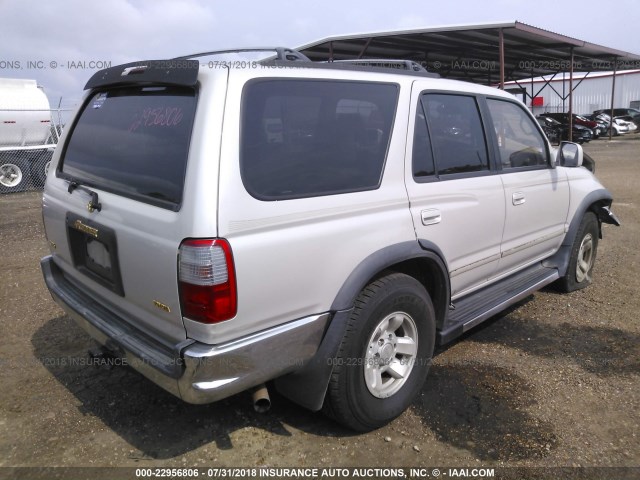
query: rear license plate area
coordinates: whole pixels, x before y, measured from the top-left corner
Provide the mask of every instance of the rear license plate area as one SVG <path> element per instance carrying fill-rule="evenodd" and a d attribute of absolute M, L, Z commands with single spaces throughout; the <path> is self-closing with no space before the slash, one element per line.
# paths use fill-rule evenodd
<path fill-rule="evenodd" d="M 105 287 L 119 295 L 124 296 L 122 282 L 119 267 L 116 236 L 114 230 L 95 222 L 72 213 L 66 213 L 66 223 L 69 246 L 74 266 L 78 271 Z"/>

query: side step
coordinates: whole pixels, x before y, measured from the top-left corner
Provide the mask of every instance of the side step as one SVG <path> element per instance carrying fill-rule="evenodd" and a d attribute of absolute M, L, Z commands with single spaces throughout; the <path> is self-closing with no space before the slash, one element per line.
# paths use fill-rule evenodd
<path fill-rule="evenodd" d="M 470 294 L 456 301 L 454 309 L 450 310 L 442 330 L 438 332 L 438 343 L 443 344 L 449 342 L 480 323 L 521 300 L 525 298 L 532 293 L 551 283 L 559 278 L 559 272 L 554 268 L 550 268 L 537 264 Z"/>

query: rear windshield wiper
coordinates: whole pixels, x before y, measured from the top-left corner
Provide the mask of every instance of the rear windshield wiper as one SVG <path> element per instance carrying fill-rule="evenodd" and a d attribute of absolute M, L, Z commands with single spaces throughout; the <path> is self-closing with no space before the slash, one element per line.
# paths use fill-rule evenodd
<path fill-rule="evenodd" d="M 90 195 L 91 199 L 88 204 L 87 207 L 90 213 L 94 211 L 101 211 L 102 207 L 98 197 L 97 193 L 84 186 L 80 184 L 76 181 L 69 181 L 68 191 L 71 195 L 74 190 L 78 189 L 84 191 Z"/>

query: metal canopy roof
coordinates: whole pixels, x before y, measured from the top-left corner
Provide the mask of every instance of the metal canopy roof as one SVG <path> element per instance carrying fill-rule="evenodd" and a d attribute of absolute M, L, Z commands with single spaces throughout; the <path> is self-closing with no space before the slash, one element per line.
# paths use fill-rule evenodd
<path fill-rule="evenodd" d="M 573 57 L 573 71 L 591 72 L 640 68 L 640 55 L 617 50 L 551 32 L 516 21 L 503 23 L 451 26 L 402 31 L 371 33 L 327 38 L 298 48 L 299 51 L 315 61 L 367 58 L 404 59 L 416 61 L 433 73 L 439 73 L 442 77 L 463 80 L 490 85 L 570 71 Z"/>

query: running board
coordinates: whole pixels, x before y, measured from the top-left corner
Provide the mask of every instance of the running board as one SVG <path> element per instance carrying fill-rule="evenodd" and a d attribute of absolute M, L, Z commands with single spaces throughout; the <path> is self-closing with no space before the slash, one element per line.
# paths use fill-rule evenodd
<path fill-rule="evenodd" d="M 485 320 L 525 298 L 534 292 L 551 283 L 559 278 L 559 272 L 554 268 L 549 268 L 538 264 L 517 273 L 473 293 L 454 302 L 454 308 L 449 310 L 448 317 L 442 330 L 438 332 L 438 343 L 443 344 L 449 342 Z"/>

